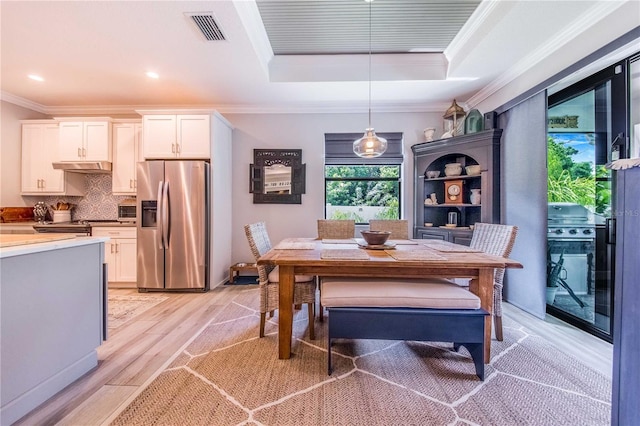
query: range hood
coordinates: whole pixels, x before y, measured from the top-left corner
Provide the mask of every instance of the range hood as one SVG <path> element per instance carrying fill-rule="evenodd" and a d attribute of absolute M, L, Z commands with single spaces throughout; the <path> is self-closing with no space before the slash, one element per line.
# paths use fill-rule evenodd
<path fill-rule="evenodd" d="M 112 163 L 104 161 L 83 161 L 81 162 L 53 162 L 52 165 L 54 169 L 68 171 L 66 172 L 89 173 L 110 173 L 112 170 Z"/>

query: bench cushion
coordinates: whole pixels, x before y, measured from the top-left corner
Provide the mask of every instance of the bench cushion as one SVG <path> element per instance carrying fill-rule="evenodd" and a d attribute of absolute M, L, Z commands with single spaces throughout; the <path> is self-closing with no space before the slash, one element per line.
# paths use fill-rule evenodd
<path fill-rule="evenodd" d="M 480 299 L 466 289 L 443 279 L 401 279 L 349 278 L 325 277 L 322 281 L 321 302 L 324 307 L 395 307 L 418 308 L 449 309 L 480 309 Z"/>
<path fill-rule="evenodd" d="M 278 282 L 279 284 L 279 268 L 277 265 L 269 274 L 267 279 L 271 282 Z M 301 283 L 302 282 L 306 282 L 314 280 L 315 278 L 314 276 L 302 275 L 295 275 L 295 282 Z"/>

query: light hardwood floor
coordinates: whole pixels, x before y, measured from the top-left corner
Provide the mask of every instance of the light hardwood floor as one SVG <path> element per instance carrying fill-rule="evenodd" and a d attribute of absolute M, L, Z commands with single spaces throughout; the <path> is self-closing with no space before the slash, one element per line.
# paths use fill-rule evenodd
<path fill-rule="evenodd" d="M 231 286 L 220 286 L 206 293 L 161 293 L 169 298 L 111 332 L 109 338 L 98 350 L 99 366 L 94 369 L 20 420 L 16 425 L 99 425 L 113 413 L 184 345 L 194 335 L 212 319 L 234 294 L 247 288 L 243 285 Z M 508 304 L 503 304 L 504 317 L 514 320 L 551 341 L 562 349 L 606 375 L 611 376 L 612 345 L 553 318 L 543 321 Z M 135 289 L 109 289 L 110 294 L 120 295 L 138 294 Z M 256 316 L 256 335 L 259 321 Z"/>

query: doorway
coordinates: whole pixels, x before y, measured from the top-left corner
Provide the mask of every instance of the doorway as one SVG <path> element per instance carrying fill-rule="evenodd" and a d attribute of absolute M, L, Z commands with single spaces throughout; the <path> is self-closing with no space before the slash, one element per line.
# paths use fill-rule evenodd
<path fill-rule="evenodd" d="M 622 62 L 578 82 L 548 97 L 547 122 L 548 209 L 547 258 L 547 313 L 579 327 L 607 341 L 612 342 L 615 224 L 612 211 L 615 183 L 612 173 L 605 166 L 609 161 L 627 156 L 626 137 L 626 63 Z"/>

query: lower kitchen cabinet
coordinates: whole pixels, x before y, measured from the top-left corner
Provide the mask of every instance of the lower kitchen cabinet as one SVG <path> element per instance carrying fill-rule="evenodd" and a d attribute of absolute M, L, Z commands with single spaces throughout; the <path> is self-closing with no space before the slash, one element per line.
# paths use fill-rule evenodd
<path fill-rule="evenodd" d="M 105 261 L 108 266 L 108 283 L 119 283 L 116 286 L 136 287 L 136 258 L 137 254 L 136 237 L 136 227 L 130 227 L 119 226 L 111 227 L 94 227 L 92 229 L 92 236 L 110 237 L 109 241 L 105 243 Z"/>

